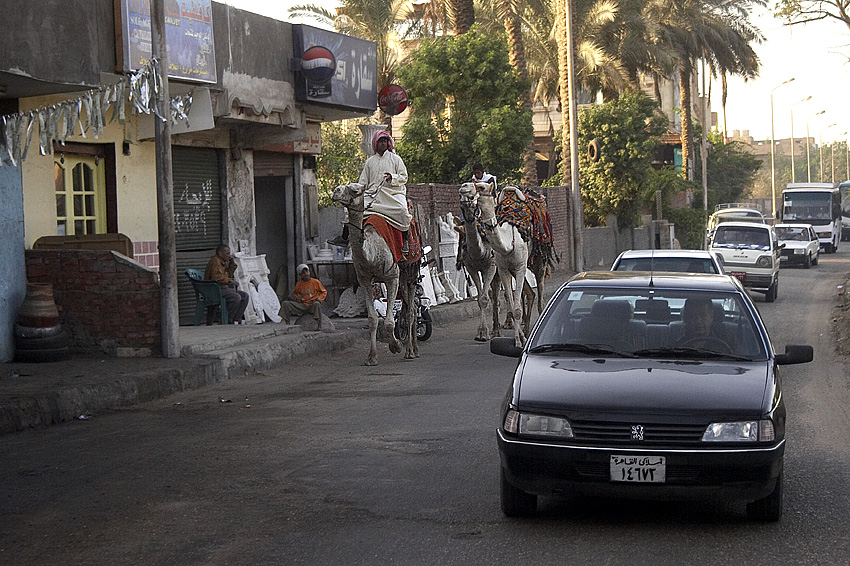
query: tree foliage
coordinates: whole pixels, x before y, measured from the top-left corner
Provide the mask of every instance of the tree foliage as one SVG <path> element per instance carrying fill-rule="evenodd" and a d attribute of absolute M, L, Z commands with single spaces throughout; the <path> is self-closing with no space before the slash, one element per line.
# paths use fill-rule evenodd
<path fill-rule="evenodd" d="M 714 132 L 709 132 L 707 138 L 711 146 L 708 152 L 707 167 L 708 171 L 707 180 L 709 210 L 713 210 L 716 205 L 720 203 L 738 202 L 747 195 L 749 188 L 753 185 L 762 162 L 746 149 L 744 143 L 732 140 L 725 142 L 721 134 Z M 702 160 L 697 158 L 697 178 L 701 178 Z"/>
<path fill-rule="evenodd" d="M 349 183 L 357 180 L 366 158 L 360 147 L 361 134 L 354 124 L 342 122 L 326 122 L 321 124 L 322 152 L 318 157 L 316 173 L 318 181 L 319 207 L 331 206 L 331 195 L 336 186 Z"/>
<path fill-rule="evenodd" d="M 592 140 L 599 146 L 599 160 L 593 161 L 585 150 L 581 152 L 579 158 L 585 221 L 588 226 L 602 225 L 606 215 L 615 213 L 621 226 L 632 226 L 636 224 L 642 199 L 648 184 L 652 158 L 660 137 L 668 127 L 667 118 L 657 112 L 657 103 L 642 93 L 630 90 L 617 100 L 584 109 L 579 118 L 579 148 L 588 148 Z"/>
<path fill-rule="evenodd" d="M 482 162 L 488 171 L 505 181 L 516 179 L 523 160 L 523 152 L 533 136 L 531 109 L 521 108 L 520 95 L 529 88 L 528 82 L 521 80 L 509 62 L 504 36 L 482 35 L 474 25 L 471 31 L 459 37 L 442 37 L 425 41 L 411 55 L 406 65 L 398 70 L 399 82 L 406 88 L 411 101 L 409 122 L 403 127 L 403 136 L 397 145 L 397 151 L 406 164 L 411 182 L 434 182 L 455 183 L 470 177 L 473 163 Z"/>

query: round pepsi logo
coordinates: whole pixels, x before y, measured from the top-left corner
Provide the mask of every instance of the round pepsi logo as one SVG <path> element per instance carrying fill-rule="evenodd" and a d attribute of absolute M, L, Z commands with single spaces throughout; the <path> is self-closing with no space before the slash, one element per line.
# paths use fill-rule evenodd
<path fill-rule="evenodd" d="M 325 47 L 315 46 L 306 50 L 303 55 L 301 67 L 305 77 L 309 82 L 322 84 L 330 81 L 334 76 L 336 69 L 336 63 L 334 54 Z"/>

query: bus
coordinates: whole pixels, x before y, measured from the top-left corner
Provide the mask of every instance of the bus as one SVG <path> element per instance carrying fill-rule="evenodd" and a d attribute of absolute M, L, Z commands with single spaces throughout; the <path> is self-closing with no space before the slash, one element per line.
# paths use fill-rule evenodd
<path fill-rule="evenodd" d="M 841 240 L 844 241 L 850 241 L 850 180 L 848 180 L 839 184 L 839 188 L 841 201 L 842 217 Z"/>
<path fill-rule="evenodd" d="M 789 183 L 783 193 L 782 222 L 787 223 L 804 223 L 811 224 L 817 232 L 820 244 L 825 253 L 833 253 L 837 251 L 842 229 L 842 209 L 839 190 L 833 183 Z"/>

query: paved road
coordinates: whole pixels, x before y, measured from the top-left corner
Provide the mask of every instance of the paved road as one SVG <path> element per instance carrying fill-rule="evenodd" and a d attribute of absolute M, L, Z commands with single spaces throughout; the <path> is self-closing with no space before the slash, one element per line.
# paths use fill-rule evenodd
<path fill-rule="evenodd" d="M 659 503 L 588 499 L 542 499 L 538 518 L 510 521 L 500 514 L 498 500 L 498 458 L 494 434 L 498 407 L 514 365 L 512 360 L 489 355 L 486 345 L 474 343 L 475 320 L 451 328 L 437 327 L 418 361 L 406 362 L 382 350 L 378 368 L 364 368 L 365 347 L 171 397 L 111 415 L 0 437 L 0 564 L 157 564 L 464 565 L 523 564 L 841 564 L 850 556 L 850 508 L 847 488 L 850 463 L 847 368 L 835 355 L 829 326 L 838 301 L 835 288 L 846 279 L 850 251 L 823 257 L 819 268 L 782 270 L 779 299 L 770 305 L 755 297 L 779 350 L 789 341 L 814 344 L 816 363 L 782 368 L 789 411 L 785 518 L 778 525 L 748 523 L 742 505 Z"/>

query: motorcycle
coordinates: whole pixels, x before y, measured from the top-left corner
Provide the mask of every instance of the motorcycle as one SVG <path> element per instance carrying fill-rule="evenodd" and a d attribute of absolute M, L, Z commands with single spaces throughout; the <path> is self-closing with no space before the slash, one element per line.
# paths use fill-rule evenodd
<path fill-rule="evenodd" d="M 429 339 L 432 333 L 432 321 L 430 313 L 430 299 L 424 295 L 424 288 L 421 283 L 423 275 L 419 274 L 419 280 L 416 284 L 414 303 L 416 310 L 416 320 L 415 324 L 417 340 L 421 341 L 425 341 Z M 406 320 L 407 312 L 407 307 L 401 299 L 396 299 L 393 304 L 393 313 L 395 324 L 394 333 L 397 339 L 404 340 L 407 336 L 407 326 L 402 322 Z M 436 260 L 427 260 L 427 255 L 431 250 L 431 246 L 424 246 L 422 264 L 424 268 Z"/>

